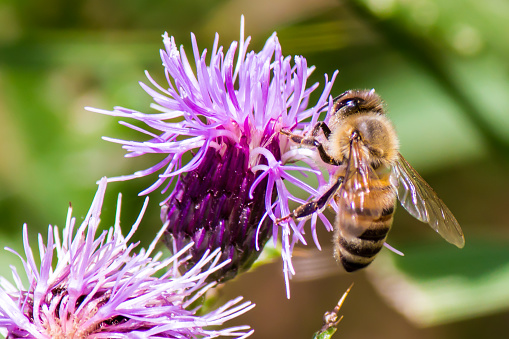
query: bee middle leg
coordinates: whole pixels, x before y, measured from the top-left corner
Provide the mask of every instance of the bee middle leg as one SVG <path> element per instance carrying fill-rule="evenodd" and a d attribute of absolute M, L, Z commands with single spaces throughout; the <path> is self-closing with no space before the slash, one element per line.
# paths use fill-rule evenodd
<path fill-rule="evenodd" d="M 343 182 L 344 177 L 338 177 L 335 183 L 325 192 L 318 199 L 310 201 L 296 208 L 293 212 L 286 216 L 278 219 L 276 221 L 277 224 L 293 219 L 298 221 L 303 220 L 309 218 L 312 214 L 316 212 L 320 212 L 324 210 L 330 200 L 338 190 Z"/>

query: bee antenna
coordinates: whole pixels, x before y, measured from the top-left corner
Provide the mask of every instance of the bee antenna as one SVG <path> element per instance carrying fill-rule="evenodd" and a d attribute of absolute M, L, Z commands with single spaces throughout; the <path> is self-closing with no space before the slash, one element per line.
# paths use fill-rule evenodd
<path fill-rule="evenodd" d="M 320 107 L 317 111 L 318 112 L 319 112 L 325 109 L 329 104 L 328 101 L 327 103 Z"/>
<path fill-rule="evenodd" d="M 333 99 L 334 102 L 339 100 L 340 99 L 348 93 L 351 91 L 349 90 L 346 91 L 341 94 L 337 96 Z"/>

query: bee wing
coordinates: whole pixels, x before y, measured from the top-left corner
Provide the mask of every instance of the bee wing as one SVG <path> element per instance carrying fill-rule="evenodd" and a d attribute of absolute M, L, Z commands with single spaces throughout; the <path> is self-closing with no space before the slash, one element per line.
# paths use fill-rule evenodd
<path fill-rule="evenodd" d="M 435 192 L 407 161 L 399 153 L 399 158 L 396 164 L 392 169 L 391 182 L 398 190 L 397 195 L 401 204 L 412 216 L 421 221 L 427 223 L 446 240 L 460 248 L 464 246 L 465 242 L 463 234 L 459 224 L 451 212 Z"/>
<path fill-rule="evenodd" d="M 344 181 L 339 191 L 336 201 L 341 212 L 337 216 L 340 227 L 348 229 L 349 233 L 356 236 L 360 236 L 365 230 L 363 226 L 362 219 L 372 220 L 380 217 L 382 212 L 380 209 L 370 207 L 368 202 L 368 197 L 370 193 L 370 181 L 379 179 L 377 175 L 366 157 L 362 155 L 360 141 L 356 139 L 352 139 L 350 147 L 350 157 L 347 166 Z"/>

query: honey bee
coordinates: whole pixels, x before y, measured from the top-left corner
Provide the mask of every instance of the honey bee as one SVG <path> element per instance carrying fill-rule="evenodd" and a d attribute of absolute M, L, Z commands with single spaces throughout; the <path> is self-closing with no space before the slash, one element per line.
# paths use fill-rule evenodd
<path fill-rule="evenodd" d="M 371 263 L 384 244 L 393 221 L 393 216 L 397 199 L 413 217 L 428 224 L 446 240 L 460 248 L 464 246 L 465 240 L 459 224 L 451 212 L 435 192 L 399 153 L 399 142 L 393 126 L 384 111 L 383 102 L 374 90 L 348 90 L 334 99 L 332 113 L 327 124 L 319 121 L 309 135 L 302 136 L 286 131 L 280 131 L 293 141 L 305 147 L 316 148 L 322 161 L 337 168 L 331 179 L 331 186 L 321 196 L 298 207 L 288 216 L 278 219 L 278 223 L 285 222 L 292 218 L 297 221 L 309 218 L 313 213 L 323 211 L 333 199 L 339 209 L 334 222 L 334 257 L 342 264 L 346 271 L 351 272 L 365 267 Z"/>

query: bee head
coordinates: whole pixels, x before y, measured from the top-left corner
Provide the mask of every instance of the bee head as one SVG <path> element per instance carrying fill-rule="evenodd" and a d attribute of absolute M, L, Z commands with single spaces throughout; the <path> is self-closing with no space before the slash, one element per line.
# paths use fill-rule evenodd
<path fill-rule="evenodd" d="M 342 118 L 349 116 L 353 114 L 371 112 L 383 114 L 383 103 L 380 97 L 375 93 L 374 89 L 370 90 L 350 90 L 343 93 L 334 99 L 333 114 L 338 115 Z"/>

